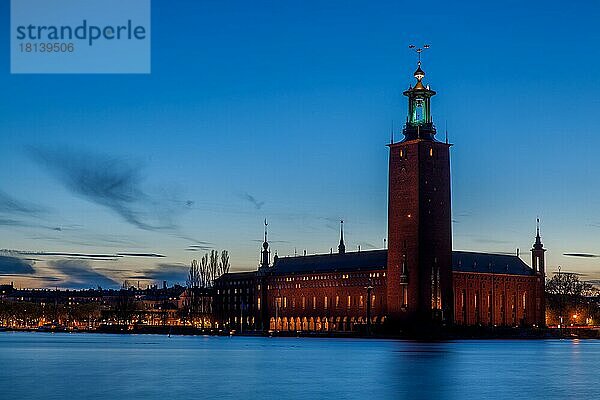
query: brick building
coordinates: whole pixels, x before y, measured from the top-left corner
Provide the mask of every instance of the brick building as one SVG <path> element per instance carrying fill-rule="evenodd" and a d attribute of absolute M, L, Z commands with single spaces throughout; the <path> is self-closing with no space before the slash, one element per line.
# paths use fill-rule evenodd
<path fill-rule="evenodd" d="M 431 118 L 431 99 L 437 93 L 423 83 L 424 74 L 420 60 L 414 75 L 416 83 L 403 93 L 408 99 L 408 114 L 401 141 L 390 142 L 388 201 L 388 249 L 346 253 L 342 225 L 337 253 L 274 258 L 271 264 L 266 222 L 261 262 L 258 271 L 228 274 L 217 280 L 216 317 L 222 326 L 237 329 L 292 331 L 353 331 L 359 326 L 378 325 L 387 321 L 388 326 L 424 325 L 445 323 L 498 326 L 545 325 L 544 287 L 545 283 L 544 250 L 538 228 L 532 251 L 532 268 L 517 255 L 510 255 L 457 251 L 452 251 L 450 167 L 450 143 L 436 140 L 436 129 Z"/>

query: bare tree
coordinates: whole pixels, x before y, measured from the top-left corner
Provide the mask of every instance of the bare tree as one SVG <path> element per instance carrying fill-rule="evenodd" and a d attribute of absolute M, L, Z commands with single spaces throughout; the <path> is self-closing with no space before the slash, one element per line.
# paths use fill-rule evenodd
<path fill-rule="evenodd" d="M 216 279 L 219 268 L 219 255 L 217 250 L 213 250 L 210 252 L 209 271 L 209 282 L 208 286 L 212 286 L 215 279 Z"/>
<path fill-rule="evenodd" d="M 208 277 L 209 271 L 209 256 L 207 252 L 206 254 L 204 254 L 201 260 L 200 268 L 201 282 L 201 286 L 203 287 L 207 287 L 208 285 L 209 275 Z"/>
<path fill-rule="evenodd" d="M 229 255 L 227 250 L 223 250 L 221 253 L 221 257 L 219 267 L 219 275 L 223 275 L 228 273 L 230 268 L 230 262 Z"/>
<path fill-rule="evenodd" d="M 184 316 L 187 318 L 193 323 L 198 314 L 199 308 L 200 299 L 200 295 L 199 291 L 202 283 L 202 279 L 199 265 L 197 260 L 192 260 L 190 268 L 188 272 L 188 277 L 186 281 L 187 291 L 187 308 Z"/>
<path fill-rule="evenodd" d="M 190 269 L 188 273 L 188 277 L 186 282 L 186 286 L 189 288 L 196 288 L 200 287 L 201 283 L 201 279 L 198 261 L 194 259 L 191 263 Z"/>
<path fill-rule="evenodd" d="M 557 320 L 553 322 L 560 323 L 561 316 L 569 320 L 571 315 L 577 315 L 581 313 L 588 315 L 595 314 L 593 304 L 589 299 L 596 293 L 593 285 L 588 282 L 581 281 L 578 275 L 574 273 L 559 272 L 546 282 L 546 294 L 548 310 L 551 318 Z"/>
<path fill-rule="evenodd" d="M 218 277 L 229 272 L 230 266 L 229 255 L 227 250 L 223 250 L 220 254 L 217 250 L 213 250 L 209 253 L 205 253 L 199 261 L 193 260 L 189 269 L 186 283 L 188 298 L 188 306 L 183 315 L 193 321 L 200 317 L 202 321 L 202 327 L 204 327 L 204 314 L 210 311 L 210 304 L 204 304 L 207 300 L 203 293 L 206 289 L 211 288 Z"/>
<path fill-rule="evenodd" d="M 555 295 L 571 297 L 588 296 L 592 295 L 593 291 L 593 285 L 587 282 L 580 280 L 578 274 L 561 272 L 554 275 L 546 284 L 546 291 L 551 294 Z"/>

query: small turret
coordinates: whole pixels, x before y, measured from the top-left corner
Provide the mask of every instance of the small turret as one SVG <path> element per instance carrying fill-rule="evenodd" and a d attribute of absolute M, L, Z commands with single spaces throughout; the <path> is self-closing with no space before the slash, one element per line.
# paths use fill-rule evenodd
<path fill-rule="evenodd" d="M 340 241 L 338 246 L 338 250 L 339 254 L 344 254 L 346 250 L 344 241 L 343 230 L 343 220 L 341 220 L 340 223 Z"/>
<path fill-rule="evenodd" d="M 264 224 L 265 228 L 264 233 L 264 241 L 262 247 L 263 247 L 261 259 L 261 267 L 269 267 L 270 263 L 270 256 L 269 245 L 267 237 L 267 230 L 268 224 L 266 219 L 265 218 Z"/>

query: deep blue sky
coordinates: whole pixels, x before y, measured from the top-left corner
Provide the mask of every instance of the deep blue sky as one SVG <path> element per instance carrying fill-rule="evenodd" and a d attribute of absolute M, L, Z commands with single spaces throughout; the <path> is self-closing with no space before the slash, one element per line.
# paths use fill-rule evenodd
<path fill-rule="evenodd" d="M 33 269 L 5 255 L 0 282 L 14 280 L 26 286 L 112 284 L 126 278 L 184 280 L 185 265 L 203 253 L 186 250 L 189 245 L 230 250 L 234 271 L 255 268 L 265 216 L 269 219 L 272 248 L 280 254 L 327 252 L 338 244 L 338 219 L 345 218 L 348 249 L 381 247 L 386 233 L 387 191 L 387 144 L 393 120 L 397 135 L 406 116 L 406 103 L 401 93 L 412 81 L 416 58 L 406 45 L 428 43 L 433 47 L 424 55 L 425 80 L 438 94 L 433 100 L 433 117 L 440 133 L 446 125 L 452 143 L 454 249 L 511 252 L 519 248 L 528 262 L 536 216 L 540 216 L 550 272 L 557 267 L 586 274 L 585 279 L 599 278 L 600 259 L 592 257 L 566 257 L 564 253 L 600 254 L 600 188 L 598 181 L 600 55 L 598 51 L 600 7 L 596 2 L 471 2 L 412 2 L 306 1 L 291 2 L 152 1 L 152 73 L 148 75 L 13 75 L 9 74 L 8 0 L 0 4 L 1 39 L 0 44 L 0 248 L 28 251 L 116 254 L 126 252 L 163 254 L 165 258 L 127 257 L 104 261 L 35 256 Z M 117 183 L 111 198 L 94 190 L 95 185 Z"/>

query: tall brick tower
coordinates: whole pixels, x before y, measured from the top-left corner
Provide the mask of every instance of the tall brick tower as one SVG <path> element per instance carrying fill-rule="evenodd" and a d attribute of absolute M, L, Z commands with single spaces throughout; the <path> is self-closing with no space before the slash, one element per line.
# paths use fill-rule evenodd
<path fill-rule="evenodd" d="M 422 83 L 425 74 L 421 68 L 420 49 L 416 49 L 419 54 L 418 67 L 414 74 L 417 82 L 403 93 L 408 99 L 408 115 L 403 131 L 404 137 L 403 141 L 390 143 L 389 175 L 388 224 L 387 305 L 389 318 L 400 323 L 425 323 L 436 321 L 453 321 L 452 256 L 450 170 L 449 144 L 435 140 L 436 130 L 432 121 L 430 100 L 437 93 Z"/>
<path fill-rule="evenodd" d="M 532 266 L 537 276 L 538 285 L 535 295 L 535 301 L 534 310 L 535 314 L 534 319 L 536 321 L 536 325 L 545 326 L 545 254 L 546 250 L 541 241 L 539 223 L 539 219 L 538 217 L 536 227 L 536 236 L 535 241 L 531 250 L 532 258 Z"/>

